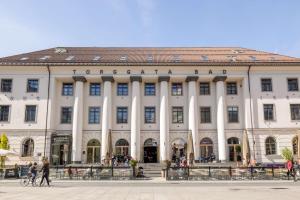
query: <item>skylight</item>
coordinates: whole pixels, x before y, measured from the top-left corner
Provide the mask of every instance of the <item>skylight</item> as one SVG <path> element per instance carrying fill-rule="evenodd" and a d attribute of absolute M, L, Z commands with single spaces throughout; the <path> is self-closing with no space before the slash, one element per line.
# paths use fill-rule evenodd
<path fill-rule="evenodd" d="M 228 56 L 228 58 L 229 58 L 231 62 L 235 62 L 237 59 L 237 57 L 235 56 Z"/>
<path fill-rule="evenodd" d="M 147 61 L 150 62 L 152 62 L 154 58 L 152 55 L 148 55 L 147 57 Z"/>
<path fill-rule="evenodd" d="M 67 53 L 67 49 L 60 47 L 56 47 L 58 48 L 55 48 L 54 52 L 58 54 Z"/>
<path fill-rule="evenodd" d="M 176 62 L 180 62 L 181 60 L 180 56 L 178 55 L 174 55 L 173 57 L 173 61 Z"/>
<path fill-rule="evenodd" d="M 202 55 L 201 58 L 203 61 L 208 61 L 209 60 L 207 56 L 206 55 Z"/>
<path fill-rule="evenodd" d="M 120 61 L 127 61 L 127 57 L 128 56 L 124 55 L 120 57 Z"/>
<path fill-rule="evenodd" d="M 46 56 L 41 57 L 40 60 L 46 60 L 50 58 L 51 56 L 46 55 Z"/>
<path fill-rule="evenodd" d="M 254 56 L 249 56 L 251 60 L 252 61 L 256 61 L 256 57 Z"/>
<path fill-rule="evenodd" d="M 74 56 L 69 56 L 64 60 L 70 61 L 74 59 Z"/>
<path fill-rule="evenodd" d="M 26 57 L 23 57 L 19 60 L 28 60 L 30 58 Z"/>
<path fill-rule="evenodd" d="M 93 61 L 97 61 L 101 59 L 101 56 L 95 56 L 93 59 Z"/>

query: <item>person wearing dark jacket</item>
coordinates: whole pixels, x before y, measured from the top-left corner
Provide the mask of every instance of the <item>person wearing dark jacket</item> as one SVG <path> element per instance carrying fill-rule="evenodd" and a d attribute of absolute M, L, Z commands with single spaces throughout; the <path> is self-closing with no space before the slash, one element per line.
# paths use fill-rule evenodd
<path fill-rule="evenodd" d="M 41 186 L 44 180 L 44 178 L 46 179 L 48 187 L 49 185 L 50 187 L 49 182 L 49 163 L 47 159 L 46 158 L 43 162 L 43 165 L 41 170 L 42 172 L 42 178 L 40 183 L 40 187 Z"/>

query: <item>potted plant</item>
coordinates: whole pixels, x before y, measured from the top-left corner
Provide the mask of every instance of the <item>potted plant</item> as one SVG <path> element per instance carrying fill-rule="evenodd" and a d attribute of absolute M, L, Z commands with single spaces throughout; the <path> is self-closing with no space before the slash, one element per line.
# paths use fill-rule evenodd
<path fill-rule="evenodd" d="M 136 168 L 138 161 L 133 159 L 131 159 L 129 163 L 133 170 L 133 177 L 136 177 Z"/>

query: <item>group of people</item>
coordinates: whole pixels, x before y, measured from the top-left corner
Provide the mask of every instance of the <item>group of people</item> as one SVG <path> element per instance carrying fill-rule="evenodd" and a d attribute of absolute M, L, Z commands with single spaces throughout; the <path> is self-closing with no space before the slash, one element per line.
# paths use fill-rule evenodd
<path fill-rule="evenodd" d="M 42 172 L 42 176 L 40 184 L 39 182 L 40 187 L 43 183 L 44 179 L 46 179 L 47 185 L 50 186 L 49 181 L 49 171 L 50 173 L 49 166 L 49 162 L 47 158 L 44 158 L 42 162 L 43 162 L 42 168 L 39 171 L 40 172 Z M 31 179 L 32 184 L 34 184 L 36 180 L 37 175 L 38 173 L 38 166 L 36 162 L 32 163 L 34 164 L 30 163 L 29 163 L 28 167 L 29 167 L 28 173 L 28 177 L 32 178 Z"/>
<path fill-rule="evenodd" d="M 130 164 L 131 157 L 127 155 L 120 155 L 122 156 L 118 155 L 120 156 L 113 155 L 112 158 L 112 165 L 115 166 L 123 166 L 128 167 Z"/>

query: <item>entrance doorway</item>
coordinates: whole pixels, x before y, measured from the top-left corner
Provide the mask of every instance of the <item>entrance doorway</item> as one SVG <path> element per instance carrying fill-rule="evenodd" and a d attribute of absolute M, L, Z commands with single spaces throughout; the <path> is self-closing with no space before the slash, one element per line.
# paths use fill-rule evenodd
<path fill-rule="evenodd" d="M 120 139 L 116 142 L 115 147 L 115 153 L 117 157 L 119 162 L 125 162 L 126 158 L 127 156 L 128 158 L 129 152 L 129 144 L 127 140 L 123 139 Z"/>
<path fill-rule="evenodd" d="M 235 137 L 232 137 L 228 139 L 227 142 L 229 150 L 229 161 L 236 162 L 236 161 L 240 161 L 242 160 L 241 151 L 241 147 L 239 139 Z"/>
<path fill-rule="evenodd" d="M 57 136 L 59 135 L 53 135 L 51 141 L 51 163 L 54 165 L 62 165 L 69 164 L 71 159 L 71 136 L 67 135 L 63 135 Z"/>
<path fill-rule="evenodd" d="M 87 163 L 100 163 L 100 143 L 97 139 L 93 139 L 89 141 L 87 145 Z"/>
<path fill-rule="evenodd" d="M 157 143 L 155 139 L 150 138 L 148 139 L 144 142 L 144 163 L 157 163 Z"/>
<path fill-rule="evenodd" d="M 181 157 L 186 157 L 187 148 L 187 144 L 186 143 L 183 139 L 179 138 L 174 140 L 173 139 L 172 146 L 172 162 L 176 162 L 176 160 L 183 158 Z"/>
<path fill-rule="evenodd" d="M 213 143 L 211 139 L 207 137 L 205 138 L 203 138 L 200 143 L 200 147 L 201 159 L 205 159 L 211 156 L 212 156 L 213 152 Z"/>

